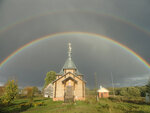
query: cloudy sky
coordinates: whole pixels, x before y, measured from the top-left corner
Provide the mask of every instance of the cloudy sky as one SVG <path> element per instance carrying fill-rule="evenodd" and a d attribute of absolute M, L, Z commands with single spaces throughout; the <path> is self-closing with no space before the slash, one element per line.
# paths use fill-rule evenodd
<path fill-rule="evenodd" d="M 20 48 L 24 45 L 32 41 L 47 35 L 58 34 L 58 35 L 53 36 L 34 44 L 15 55 L 6 63 L 0 67 L 0 85 L 4 84 L 8 79 L 13 78 L 17 79 L 21 87 L 32 85 L 42 87 L 44 83 L 44 79 L 46 72 L 52 70 L 59 72 L 67 58 L 67 46 L 68 42 L 72 42 L 73 59 L 80 72 L 84 74 L 84 78 L 87 82 L 87 87 L 95 87 L 94 73 L 98 74 L 97 75 L 98 84 L 106 87 L 111 86 L 111 72 L 113 75 L 114 83 L 116 87 L 120 86 L 141 85 L 146 83 L 150 75 L 150 69 L 127 50 L 109 40 L 104 39 L 102 36 L 108 37 L 128 47 L 138 54 L 150 64 L 150 14 L 150 0 L 76 0 L 0 0 L 0 63 L 8 56 L 16 50 Z M 99 36 L 90 35 L 86 33 L 98 34 Z M 66 33 L 60 34 L 63 32 L 68 32 Z M 68 33 L 73 32 L 75 33 Z"/>

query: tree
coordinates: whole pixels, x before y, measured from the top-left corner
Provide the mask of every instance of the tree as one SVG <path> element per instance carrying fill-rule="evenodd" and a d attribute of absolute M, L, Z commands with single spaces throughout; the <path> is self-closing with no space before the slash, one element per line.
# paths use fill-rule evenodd
<path fill-rule="evenodd" d="M 18 86 L 17 81 L 13 80 L 10 80 L 6 83 L 4 91 L 4 95 L 2 97 L 2 102 L 5 104 L 9 104 L 17 97 L 18 93 Z"/>
<path fill-rule="evenodd" d="M 130 97 L 139 97 L 140 95 L 140 90 L 138 88 L 134 87 L 128 87 L 130 88 L 126 88 L 128 89 L 128 93 Z"/>
<path fill-rule="evenodd" d="M 140 90 L 138 88 L 134 87 L 124 87 L 126 88 L 121 88 L 120 93 L 121 96 L 132 97 L 139 97 L 140 95 Z"/>
<path fill-rule="evenodd" d="M 34 86 L 35 87 L 29 86 L 27 88 L 26 86 L 23 90 L 23 94 L 26 96 L 27 96 L 28 99 L 29 97 L 29 102 L 33 102 L 33 98 L 38 91 L 38 88 Z"/>
<path fill-rule="evenodd" d="M 128 96 L 129 95 L 127 91 L 127 88 L 122 88 L 120 91 L 120 95 L 123 96 Z"/>
<path fill-rule="evenodd" d="M 29 97 L 27 98 L 31 98 L 38 94 L 39 94 L 39 89 L 35 86 L 27 86 L 29 87 L 25 87 L 23 90 L 23 95 Z"/>
<path fill-rule="evenodd" d="M 33 90 L 34 94 L 39 93 L 39 89 L 35 86 L 33 86 Z"/>
<path fill-rule="evenodd" d="M 33 87 L 29 86 L 27 88 L 26 86 L 23 90 L 24 95 L 28 97 L 26 98 L 33 98 L 34 94 Z"/>
<path fill-rule="evenodd" d="M 56 72 L 52 71 L 48 71 L 50 72 L 47 72 L 45 79 L 44 89 L 49 83 L 50 83 L 56 79 Z"/>
<path fill-rule="evenodd" d="M 140 91 L 140 93 L 141 97 L 145 97 L 146 95 L 146 86 L 136 86 L 136 89 L 137 87 Z"/>

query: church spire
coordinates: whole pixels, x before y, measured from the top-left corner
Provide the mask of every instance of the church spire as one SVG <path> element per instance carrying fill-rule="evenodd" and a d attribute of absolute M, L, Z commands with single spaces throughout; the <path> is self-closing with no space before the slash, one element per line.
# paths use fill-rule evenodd
<path fill-rule="evenodd" d="M 71 43 L 68 43 L 68 57 L 71 58 L 72 56 L 72 50 Z"/>
<path fill-rule="evenodd" d="M 78 70 L 72 59 L 72 50 L 71 43 L 68 43 L 68 57 L 63 67 L 59 73 L 59 75 L 63 75 L 64 73 L 64 69 L 75 69 L 76 71 L 77 76 L 78 75 L 82 75 Z"/>

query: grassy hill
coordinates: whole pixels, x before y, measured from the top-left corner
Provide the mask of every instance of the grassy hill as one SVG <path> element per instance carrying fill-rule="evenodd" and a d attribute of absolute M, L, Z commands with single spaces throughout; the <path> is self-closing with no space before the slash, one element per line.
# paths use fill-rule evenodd
<path fill-rule="evenodd" d="M 54 102 L 50 99 L 46 98 L 35 98 L 33 104 L 32 102 L 32 106 L 28 101 L 28 99 L 19 99 L 15 100 L 14 104 L 8 107 L 3 106 L 3 107 L 0 108 L 0 111 L 3 113 L 43 113 L 150 113 L 150 105 L 144 103 L 144 102 L 143 98 L 133 98 L 128 99 L 124 97 L 118 97 L 106 99 L 99 99 L 99 101 L 95 101 L 97 100 L 92 96 L 93 97 L 89 97 L 86 101 L 78 101 L 74 103 L 66 104 L 62 102 Z"/>

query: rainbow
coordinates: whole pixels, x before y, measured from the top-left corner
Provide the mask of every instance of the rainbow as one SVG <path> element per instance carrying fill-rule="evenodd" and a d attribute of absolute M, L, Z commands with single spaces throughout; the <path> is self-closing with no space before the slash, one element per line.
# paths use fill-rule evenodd
<path fill-rule="evenodd" d="M 99 15 L 111 18 L 115 20 L 119 21 L 128 25 L 146 34 L 149 36 L 150 36 L 150 32 L 145 29 L 144 29 L 139 26 L 135 24 L 130 22 L 131 21 L 126 20 L 123 18 L 121 18 L 117 16 L 112 15 L 108 14 L 110 15 L 107 14 L 107 15 L 104 13 L 99 13 L 88 11 L 83 11 L 80 10 L 76 11 L 63 11 L 49 12 L 42 14 L 26 18 L 20 21 L 17 21 L 7 26 L 1 28 L 0 30 L 0 34 L 7 31 L 8 30 L 20 24 L 24 24 L 24 23 L 32 20 L 37 18 L 49 15 L 63 13 L 74 13 L 72 12 L 87 13 L 92 14 Z"/>
<path fill-rule="evenodd" d="M 30 47 L 35 44 L 39 43 L 40 41 L 48 39 L 53 37 L 67 35 L 72 35 L 76 34 L 85 35 L 85 34 L 90 36 L 94 36 L 100 38 L 102 38 L 106 40 L 110 41 L 117 46 L 122 48 L 134 56 L 141 62 L 149 69 L 150 69 L 150 64 L 148 62 L 135 52 L 126 46 L 116 41 L 111 39 L 111 38 L 98 34 L 86 32 L 61 32 L 59 33 L 58 33 L 47 35 L 32 41 L 24 45 L 16 50 L 3 60 L 0 64 L 0 68 L 1 68 L 10 60 L 25 49 L 29 48 Z"/>

